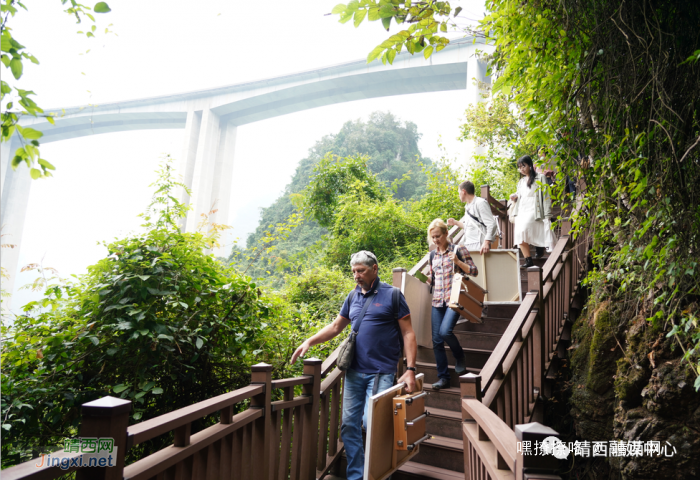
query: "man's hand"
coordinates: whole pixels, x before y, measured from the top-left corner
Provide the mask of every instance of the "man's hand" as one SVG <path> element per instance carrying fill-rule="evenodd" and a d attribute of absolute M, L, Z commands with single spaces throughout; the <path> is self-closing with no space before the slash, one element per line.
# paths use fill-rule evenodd
<path fill-rule="evenodd" d="M 311 346 L 309 342 L 309 340 L 306 340 L 298 347 L 294 353 L 291 358 L 290 364 L 294 364 L 299 357 L 303 357 L 307 352 Z"/>
<path fill-rule="evenodd" d="M 491 241 L 487 240 L 485 240 L 480 250 L 480 252 L 483 256 L 486 252 L 487 253 L 490 251 Z"/>
<path fill-rule="evenodd" d="M 412 370 L 407 370 L 398 381 L 397 383 L 405 382 L 406 386 L 405 388 L 407 393 L 412 393 L 416 389 L 415 374 Z"/>

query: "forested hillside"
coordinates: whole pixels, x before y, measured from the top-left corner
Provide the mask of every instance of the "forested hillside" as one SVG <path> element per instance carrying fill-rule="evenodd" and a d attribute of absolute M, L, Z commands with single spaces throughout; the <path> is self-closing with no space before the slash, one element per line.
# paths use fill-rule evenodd
<path fill-rule="evenodd" d="M 309 149 L 309 155 L 300 161 L 294 175 L 282 194 L 271 206 L 262 209 L 260 223 L 254 232 L 247 237 L 247 251 L 234 250 L 231 260 L 246 268 L 252 259 L 254 263 L 247 273 L 254 277 L 266 277 L 278 267 L 287 265 L 293 256 L 320 240 L 328 231 L 312 219 L 305 219 L 288 233 L 287 238 L 276 240 L 274 254 L 269 252 L 256 258 L 257 248 L 265 248 L 262 240 L 267 232 L 275 232 L 275 225 L 285 224 L 292 215 L 299 212 L 294 203 L 303 189 L 307 187 L 317 165 L 326 154 L 331 152 L 341 158 L 357 154 L 367 156 L 369 169 L 383 184 L 392 189 L 394 197 L 401 200 L 415 199 L 425 193 L 427 179 L 422 169 L 433 165 L 430 159 L 422 157 L 418 147 L 418 142 L 421 136 L 415 124 L 402 121 L 389 112 L 373 112 L 366 121 L 358 120 L 346 122 L 338 133 L 325 136 Z"/>

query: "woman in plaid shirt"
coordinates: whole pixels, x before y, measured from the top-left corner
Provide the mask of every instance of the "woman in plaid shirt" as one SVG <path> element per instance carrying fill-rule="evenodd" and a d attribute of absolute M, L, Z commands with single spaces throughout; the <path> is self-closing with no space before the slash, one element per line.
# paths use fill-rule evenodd
<path fill-rule="evenodd" d="M 468 251 L 464 246 L 451 244 L 448 238 L 448 231 L 447 226 L 442 219 L 434 219 L 428 227 L 428 242 L 435 244 L 437 248 L 430 266 L 430 273 L 434 283 L 431 318 L 433 347 L 437 368 L 439 381 L 431 386 L 436 390 L 450 387 L 450 377 L 446 352 L 445 343 L 449 346 L 455 359 L 455 372 L 459 375 L 466 373 L 464 353 L 453 331 L 459 317 L 457 313 L 447 306 L 450 298 L 452 282 L 455 271 L 474 276 L 478 276 L 478 271 Z"/>

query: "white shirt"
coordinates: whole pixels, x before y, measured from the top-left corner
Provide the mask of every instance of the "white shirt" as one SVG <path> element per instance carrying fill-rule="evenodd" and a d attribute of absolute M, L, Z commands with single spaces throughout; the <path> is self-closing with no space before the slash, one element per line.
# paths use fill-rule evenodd
<path fill-rule="evenodd" d="M 484 240 L 493 240 L 497 232 L 496 224 L 490 206 L 486 200 L 480 197 L 475 197 L 471 203 L 465 204 L 465 214 L 461 221 L 464 225 L 464 234 L 460 240 L 460 244 L 465 245 L 483 244 Z M 485 228 L 469 215 L 470 213 L 484 224 Z"/>

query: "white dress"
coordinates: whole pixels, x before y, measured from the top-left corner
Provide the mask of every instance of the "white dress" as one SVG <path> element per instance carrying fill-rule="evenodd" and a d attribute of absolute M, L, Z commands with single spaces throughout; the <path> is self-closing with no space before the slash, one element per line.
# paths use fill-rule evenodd
<path fill-rule="evenodd" d="M 519 245 L 524 242 L 536 247 L 546 247 L 546 229 L 544 220 L 535 220 L 536 212 L 537 189 L 539 188 L 535 181 L 529 189 L 527 186 L 528 177 L 522 177 L 517 184 L 518 208 L 518 212 L 515 218 L 514 230 L 515 244 Z"/>

